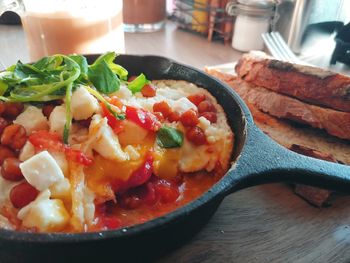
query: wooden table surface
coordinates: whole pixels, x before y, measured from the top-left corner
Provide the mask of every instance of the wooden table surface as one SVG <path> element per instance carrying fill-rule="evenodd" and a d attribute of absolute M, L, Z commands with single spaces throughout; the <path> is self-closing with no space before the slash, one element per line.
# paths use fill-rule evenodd
<path fill-rule="evenodd" d="M 227 197 L 207 226 L 188 243 L 159 260 L 159 262 L 350 262 L 350 198 L 346 196 L 337 196 L 332 207 L 319 209 L 311 206 L 292 193 L 291 188 L 283 184 L 272 184 L 243 190 Z M 241 54 L 228 46 L 224 46 L 220 43 L 209 43 L 203 38 L 178 30 L 172 23 L 168 23 L 166 30 L 157 33 L 141 34 L 126 34 L 126 49 L 128 54 L 154 54 L 166 56 L 190 65 L 201 68 L 206 65 L 213 65 L 235 61 Z M 28 61 L 28 55 L 22 29 L 18 26 L 0 26 L 0 60 L 7 66 L 19 60 Z"/>

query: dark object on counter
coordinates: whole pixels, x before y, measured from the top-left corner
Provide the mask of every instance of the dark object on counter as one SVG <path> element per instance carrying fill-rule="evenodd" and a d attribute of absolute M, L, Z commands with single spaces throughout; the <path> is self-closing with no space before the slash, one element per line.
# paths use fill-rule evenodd
<path fill-rule="evenodd" d="M 20 25 L 21 23 L 21 21 L 19 15 L 13 12 L 9 11 L 7 12 L 5 12 L 0 18 L 0 24 L 13 25 Z"/>
<path fill-rule="evenodd" d="M 337 34 L 335 38 L 336 44 L 336 46 L 331 58 L 331 64 L 336 64 L 336 62 L 340 62 L 350 66 L 350 23 L 349 23 L 343 27 Z"/>
<path fill-rule="evenodd" d="M 199 198 L 180 208 L 170 213 L 145 223 L 121 229 L 88 233 L 41 233 L 19 232 L 7 230 L 0 230 L 0 262 L 84 262 L 103 262 L 114 258 L 121 262 L 146 262 L 185 242 L 205 225 L 217 209 L 224 197 L 241 189 L 260 184 L 285 181 L 315 185 L 350 193 L 350 168 L 345 166 L 306 157 L 285 149 L 267 137 L 255 125 L 251 114 L 241 98 L 228 86 L 218 80 L 199 70 L 175 62 L 165 58 L 154 56 L 143 56 L 121 55 L 117 57 L 116 62 L 126 68 L 130 75 L 137 75 L 142 72 L 150 79 L 156 80 L 161 79 L 186 80 L 204 88 L 214 96 L 227 114 L 228 122 L 235 135 L 235 143 L 232 157 L 233 165 L 223 178 L 203 195 Z M 97 55 L 87 56 L 90 64 L 96 59 Z"/>

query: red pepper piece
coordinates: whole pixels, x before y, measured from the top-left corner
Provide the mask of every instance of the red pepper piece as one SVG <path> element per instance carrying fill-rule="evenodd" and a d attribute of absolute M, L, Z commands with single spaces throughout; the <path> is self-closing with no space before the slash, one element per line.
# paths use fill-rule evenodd
<path fill-rule="evenodd" d="M 42 150 L 47 150 L 59 152 L 63 152 L 66 154 L 66 158 L 74 162 L 81 164 L 85 166 L 92 164 L 93 160 L 85 155 L 82 151 L 77 150 L 73 149 L 67 145 L 63 144 L 60 137 L 57 133 L 52 133 L 47 131 L 41 130 L 42 131 L 35 132 L 30 135 L 28 139 L 33 145 L 36 148 Z"/>
<path fill-rule="evenodd" d="M 154 131 L 154 132 L 158 131 L 161 126 L 160 122 L 154 114 L 148 111 L 130 106 L 126 106 L 126 118 L 134 122 L 143 128 L 147 130 Z"/>

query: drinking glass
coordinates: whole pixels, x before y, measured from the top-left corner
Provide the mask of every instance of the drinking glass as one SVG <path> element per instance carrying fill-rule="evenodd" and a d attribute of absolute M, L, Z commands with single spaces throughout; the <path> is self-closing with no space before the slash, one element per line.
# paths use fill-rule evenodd
<path fill-rule="evenodd" d="M 0 15 L 6 11 L 13 11 L 20 15 L 26 37 L 28 47 L 31 60 L 36 60 L 44 56 L 56 54 L 81 54 L 102 53 L 108 51 L 115 51 L 121 53 L 125 52 L 122 12 L 123 0 L 21 0 L 2 0 L 0 3 Z"/>

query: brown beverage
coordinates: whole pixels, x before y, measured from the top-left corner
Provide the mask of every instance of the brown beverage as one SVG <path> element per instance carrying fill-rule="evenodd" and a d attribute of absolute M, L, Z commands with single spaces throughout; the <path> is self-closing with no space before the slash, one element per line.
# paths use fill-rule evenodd
<path fill-rule="evenodd" d="M 147 24 L 149 25 L 162 23 L 165 19 L 166 13 L 166 0 L 123 0 L 123 13 L 124 23 L 127 25 L 143 25 Z"/>
<path fill-rule="evenodd" d="M 27 12 L 22 18 L 23 27 L 26 34 L 27 42 L 29 47 L 30 57 L 33 61 L 45 56 L 59 53 L 64 54 L 70 54 L 75 53 L 79 54 L 98 53 L 102 53 L 106 51 L 111 51 L 124 52 L 124 38 L 122 20 L 122 11 L 120 7 L 114 14 L 93 16 L 79 16 L 66 12 L 44 13 Z"/>

